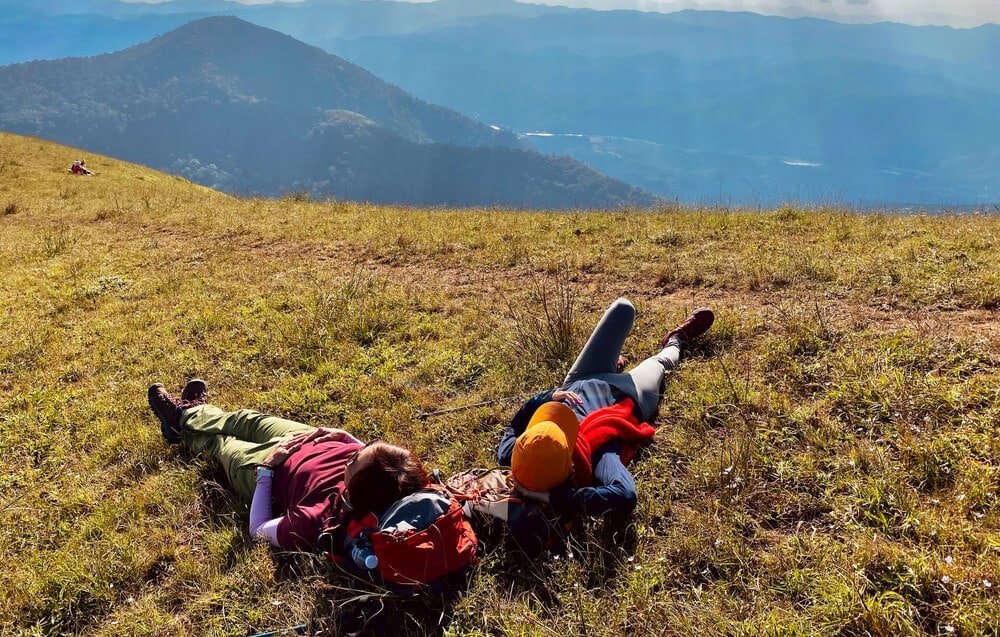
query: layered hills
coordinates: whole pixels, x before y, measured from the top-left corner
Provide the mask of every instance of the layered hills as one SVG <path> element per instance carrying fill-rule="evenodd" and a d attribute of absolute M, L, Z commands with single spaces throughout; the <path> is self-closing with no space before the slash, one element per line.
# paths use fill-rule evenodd
<path fill-rule="evenodd" d="M 200 19 L 146 43 L 120 52 L 92 57 L 28 63 L 0 68 L 0 128 L 62 141 L 174 172 L 210 186 L 231 191 L 272 195 L 295 190 L 314 196 L 419 204 L 549 207 L 652 205 L 657 198 L 568 158 L 534 153 L 512 134 L 480 124 L 453 111 L 421 101 L 348 62 L 276 32 L 230 17 Z"/>
<path fill-rule="evenodd" d="M 969 30 L 892 24 L 850 25 L 810 19 L 792 20 L 744 13 L 690 12 L 668 13 L 564 11 L 529 17 L 496 14 L 421 33 L 326 38 L 315 42 L 433 101 L 528 134 L 538 148 L 571 154 L 606 172 L 656 192 L 679 195 L 684 200 L 725 200 L 771 203 L 785 199 L 817 201 L 944 203 L 996 202 L 1000 197 L 993 175 L 1000 171 L 1000 127 L 993 111 L 1000 98 L 1000 27 L 991 25 Z"/>
<path fill-rule="evenodd" d="M 850 25 L 812 19 L 788 19 L 733 12 L 686 11 L 667 14 L 633 11 L 592 11 L 497 0 L 443 0 L 421 3 L 356 0 L 323 0 L 257 5 L 189 0 L 150 5 L 112 1 L 36 3 L 25 0 L 2 0 L 6 19 L 0 26 L 0 61 L 106 52 L 166 31 L 195 16 L 224 12 L 276 29 L 348 59 L 419 97 L 519 134 L 537 150 L 571 155 L 607 174 L 664 196 L 686 200 L 768 204 L 787 199 L 826 202 L 948 204 L 996 203 L 1000 132 L 994 112 L 1000 97 L 1000 25 L 963 29 L 888 24 Z"/>

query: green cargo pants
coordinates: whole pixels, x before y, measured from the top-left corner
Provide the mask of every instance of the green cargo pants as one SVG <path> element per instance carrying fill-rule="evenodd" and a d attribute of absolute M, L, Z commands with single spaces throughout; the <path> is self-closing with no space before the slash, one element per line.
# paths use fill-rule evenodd
<path fill-rule="evenodd" d="M 279 442 L 296 434 L 314 431 L 312 426 L 245 409 L 233 412 L 225 412 L 213 405 L 201 405 L 184 411 L 181 418 L 182 438 L 185 445 L 194 453 L 215 459 L 225 472 L 234 491 L 248 503 L 252 500 L 255 484 L 255 465 L 261 463 Z"/>

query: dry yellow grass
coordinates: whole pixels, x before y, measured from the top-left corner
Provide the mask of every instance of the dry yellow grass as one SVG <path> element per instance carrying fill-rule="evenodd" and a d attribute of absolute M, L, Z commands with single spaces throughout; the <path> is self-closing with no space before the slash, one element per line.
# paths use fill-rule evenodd
<path fill-rule="evenodd" d="M 131 164 L 85 154 L 95 177 L 72 177 L 64 171 L 80 151 L 0 133 L 0 492 L 0 628 L 5 634 L 236 635 L 307 622 L 315 632 L 358 628 L 358 617 L 375 615 L 366 628 L 391 634 L 664 634 L 983 635 L 1000 633 L 1000 463 L 996 430 L 1000 408 L 1000 218 L 985 216 L 891 216 L 786 208 L 763 214 L 686 209 L 646 212 L 531 213 L 497 210 L 431 210 L 229 197 Z M 536 296 L 557 283 L 571 289 L 579 305 L 573 336 L 579 342 L 608 301 L 625 294 L 641 312 L 626 355 L 638 360 L 693 306 L 712 304 L 720 317 L 712 333 L 670 382 L 656 442 L 636 465 L 641 507 L 625 533 L 596 523 L 581 531 L 574 554 L 530 564 L 491 554 L 459 601 L 367 599 L 315 557 L 274 555 L 245 537 L 246 510 L 217 485 L 212 468 L 164 445 L 145 405 L 144 388 L 157 379 L 174 385 L 191 373 L 210 380 L 213 401 L 225 407 L 253 407 L 404 443 L 445 472 L 488 464 L 511 403 L 420 421 L 422 411 L 545 388 L 569 362 L 524 340 L 511 328 L 520 317 L 537 315 Z"/>

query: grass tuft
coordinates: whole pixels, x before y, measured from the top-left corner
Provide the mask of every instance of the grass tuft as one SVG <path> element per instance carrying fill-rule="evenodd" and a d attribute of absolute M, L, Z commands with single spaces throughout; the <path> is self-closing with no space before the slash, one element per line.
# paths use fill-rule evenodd
<path fill-rule="evenodd" d="M 525 299 L 517 303 L 508 297 L 504 299 L 506 306 L 506 317 L 510 331 L 510 337 L 507 343 L 508 357 L 519 360 L 520 366 L 538 370 L 538 380 L 551 384 L 568 370 L 582 345 L 583 331 L 578 319 L 576 292 L 569 284 L 557 275 L 552 281 L 534 282 Z"/>

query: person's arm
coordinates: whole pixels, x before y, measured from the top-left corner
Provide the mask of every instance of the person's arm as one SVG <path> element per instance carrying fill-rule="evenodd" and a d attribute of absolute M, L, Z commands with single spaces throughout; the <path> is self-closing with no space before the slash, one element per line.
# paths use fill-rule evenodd
<path fill-rule="evenodd" d="M 636 488 L 633 477 L 622 462 L 619 453 L 621 444 L 612 444 L 604 447 L 599 454 L 594 469 L 594 478 L 597 486 L 574 489 L 570 486 L 564 485 L 552 490 L 549 495 L 549 501 L 555 511 L 564 515 L 601 516 L 611 514 L 627 516 L 635 509 L 637 502 Z"/>
<path fill-rule="evenodd" d="M 249 532 L 252 538 L 267 541 L 270 545 L 281 548 L 277 538 L 277 529 L 282 517 L 272 518 L 272 495 L 273 469 L 263 466 L 257 468 L 257 476 L 255 489 L 250 509 Z"/>
<path fill-rule="evenodd" d="M 527 490 L 517 484 L 516 491 L 523 497 L 550 505 L 559 514 L 567 517 L 588 516 L 597 517 L 609 514 L 627 515 L 634 509 L 635 503 L 634 491 L 630 493 L 627 485 L 620 483 L 593 487 L 575 488 L 568 482 L 547 492 L 536 492 Z"/>
<path fill-rule="evenodd" d="M 538 408 L 543 404 L 550 401 L 557 390 L 553 389 L 539 393 L 532 397 L 522 405 L 505 428 L 498 447 L 497 458 L 499 466 L 510 466 L 516 438 L 524 432 L 531 417 Z"/>
<path fill-rule="evenodd" d="M 319 428 L 312 432 L 296 435 L 274 447 L 256 471 L 255 488 L 250 510 L 249 532 L 252 538 L 266 541 L 272 546 L 280 548 L 292 548 L 283 546 L 278 540 L 278 528 L 285 516 L 272 518 L 272 485 L 275 467 L 280 466 L 296 451 L 307 442 L 323 438 L 350 436 L 342 430 Z"/>

